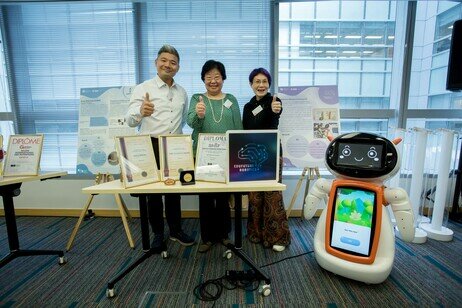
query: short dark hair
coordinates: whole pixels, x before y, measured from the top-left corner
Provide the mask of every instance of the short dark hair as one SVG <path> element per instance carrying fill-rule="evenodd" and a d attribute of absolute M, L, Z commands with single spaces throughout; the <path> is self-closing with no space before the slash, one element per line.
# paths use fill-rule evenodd
<path fill-rule="evenodd" d="M 178 62 L 180 62 L 180 57 L 178 51 L 172 46 L 168 44 L 164 44 L 159 50 L 157 54 L 157 58 L 163 53 L 168 53 L 173 55 L 177 57 L 178 58 Z"/>
<path fill-rule="evenodd" d="M 259 74 L 262 74 L 266 76 L 268 80 L 269 86 L 271 86 L 272 78 L 270 73 L 265 69 L 261 67 L 259 68 L 257 68 L 252 71 L 249 76 L 249 82 L 252 83 L 255 76 Z"/>
<path fill-rule="evenodd" d="M 212 70 L 213 69 L 217 69 L 220 73 L 222 77 L 223 80 L 226 80 L 226 72 L 225 67 L 221 62 L 213 60 L 209 60 L 205 62 L 202 68 L 201 75 L 201 76 L 202 81 L 205 81 L 205 74 Z"/>

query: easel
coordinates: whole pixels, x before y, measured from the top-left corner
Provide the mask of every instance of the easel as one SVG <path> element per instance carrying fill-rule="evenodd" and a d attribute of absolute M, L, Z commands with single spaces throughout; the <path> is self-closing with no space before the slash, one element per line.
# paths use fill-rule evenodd
<path fill-rule="evenodd" d="M 127 221 L 126 216 L 131 220 L 132 218 L 123 200 L 119 193 L 114 194 L 115 200 L 118 206 L 121 217 L 129 243 L 130 247 L 134 249 L 134 244 L 129 227 Z M 90 206 L 93 199 L 96 194 L 91 194 L 88 198 L 86 204 L 81 213 L 77 223 L 76 224 L 69 239 L 66 247 L 66 251 L 69 251 L 73 244 L 75 237 L 80 226 Z M 98 173 L 95 179 L 95 184 L 99 184 L 109 182 L 114 180 L 113 176 L 109 174 L 104 174 Z"/>
<path fill-rule="evenodd" d="M 289 206 L 286 212 L 287 217 L 289 218 L 294 204 L 296 200 L 302 183 L 306 176 L 308 171 L 308 177 L 306 183 L 304 195 L 302 202 L 301 218 L 303 218 L 303 212 L 305 204 L 305 202 L 304 201 L 308 193 L 310 185 L 310 181 L 314 180 L 314 176 L 315 174 L 318 178 L 322 177 L 320 175 L 319 168 L 317 167 L 312 168 L 308 167 L 305 167 L 302 172 L 297 184 L 293 195 Z"/>

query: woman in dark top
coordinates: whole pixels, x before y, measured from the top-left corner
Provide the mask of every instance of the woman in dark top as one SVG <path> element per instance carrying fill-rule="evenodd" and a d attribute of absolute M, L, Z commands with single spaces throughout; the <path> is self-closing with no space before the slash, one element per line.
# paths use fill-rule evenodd
<path fill-rule="evenodd" d="M 249 208 L 247 229 L 247 233 L 250 241 L 256 243 L 262 243 L 264 247 L 271 247 L 276 251 L 283 251 L 286 246 L 290 244 L 290 233 L 282 196 L 282 192 L 278 191 L 272 192 L 253 192 L 249 193 Z M 256 95 L 244 106 L 243 113 L 243 129 L 277 129 L 279 124 L 279 118 L 282 111 L 282 105 L 280 99 L 276 95 L 272 96 L 268 91 L 271 84 L 271 76 L 267 70 L 263 68 L 257 68 L 252 71 L 249 76 L 249 84 Z M 281 150 L 279 174 L 280 182 L 282 178 L 282 150 Z"/>

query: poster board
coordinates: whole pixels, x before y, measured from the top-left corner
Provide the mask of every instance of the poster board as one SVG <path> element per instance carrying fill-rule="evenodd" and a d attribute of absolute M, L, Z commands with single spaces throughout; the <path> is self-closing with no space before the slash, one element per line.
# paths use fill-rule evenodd
<path fill-rule="evenodd" d="M 134 86 L 121 86 L 117 87 L 87 88 L 81 88 L 78 139 L 77 164 L 76 174 L 81 175 L 87 174 L 94 175 L 100 173 L 119 174 L 120 170 L 115 149 L 114 138 L 118 136 L 127 136 L 136 134 L 136 129 L 128 126 L 125 122 L 125 115 L 128 109 L 130 99 Z"/>
<path fill-rule="evenodd" d="M 279 129 L 281 136 L 283 151 L 284 170 L 306 168 L 304 167 L 317 168 L 324 166 L 325 151 L 329 143 L 326 135 L 331 133 L 334 137 L 339 135 L 340 129 L 340 112 L 338 94 L 338 89 L 336 85 L 330 86 L 312 86 L 290 87 L 280 87 L 278 95 L 282 102 L 283 107 L 283 111 L 280 118 Z"/>
<path fill-rule="evenodd" d="M 160 181 L 160 178 L 150 136 L 148 135 L 137 135 L 133 136 L 126 136 L 116 137 L 115 142 L 121 170 L 121 178 L 125 188 L 137 186 Z"/>
<path fill-rule="evenodd" d="M 225 183 L 226 181 L 227 143 L 227 139 L 226 134 L 212 134 L 200 133 L 198 136 L 198 144 L 196 152 L 196 165 L 195 176 L 198 181 L 218 182 Z"/>
<path fill-rule="evenodd" d="M 279 178 L 279 161 L 280 139 L 278 130 L 231 130 L 227 132 L 228 147 L 227 164 L 227 183 L 235 182 L 254 181 L 278 182 Z"/>
<path fill-rule="evenodd" d="M 29 176 L 38 175 L 43 144 L 43 134 L 37 135 L 11 135 L 9 139 L 4 168 L 4 176 Z"/>

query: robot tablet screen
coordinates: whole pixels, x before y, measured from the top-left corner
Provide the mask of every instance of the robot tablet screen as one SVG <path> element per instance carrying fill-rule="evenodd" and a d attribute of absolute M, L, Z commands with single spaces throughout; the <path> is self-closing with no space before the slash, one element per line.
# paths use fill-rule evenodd
<path fill-rule="evenodd" d="M 336 196 L 334 203 L 334 207 L 332 212 L 330 246 L 336 249 L 349 254 L 360 256 L 370 256 L 375 227 L 375 214 L 376 192 L 363 189 L 347 187 L 337 187 Z"/>
<path fill-rule="evenodd" d="M 347 142 L 349 143 L 339 142 L 338 151 L 339 151 L 338 156 L 337 165 L 342 166 L 353 166 L 365 168 L 371 168 L 378 169 L 382 168 L 383 161 L 382 157 L 383 153 L 383 144 L 365 144 L 355 143 Z"/>

